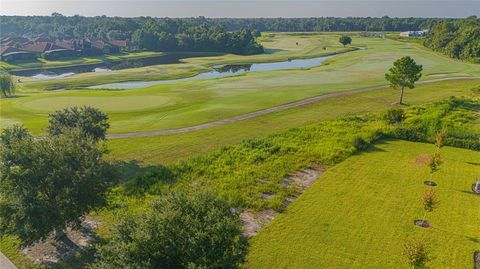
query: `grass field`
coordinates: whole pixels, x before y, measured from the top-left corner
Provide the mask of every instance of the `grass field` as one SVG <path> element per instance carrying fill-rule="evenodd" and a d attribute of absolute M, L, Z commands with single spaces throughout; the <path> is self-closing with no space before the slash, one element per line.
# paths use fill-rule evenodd
<path fill-rule="evenodd" d="M 68 66 L 78 65 L 85 64 L 91 64 L 100 63 L 106 61 L 111 61 L 125 59 L 137 58 L 144 57 L 157 56 L 162 55 L 162 53 L 154 52 L 133 52 L 127 53 L 123 53 L 113 54 L 97 56 L 83 57 L 72 58 L 57 60 L 48 60 L 41 58 L 39 58 L 34 61 L 19 61 L 8 63 L 0 60 L 0 70 L 30 69 L 33 68 L 46 68 Z"/>
<path fill-rule="evenodd" d="M 110 115 L 112 127 L 110 133 L 156 130 L 183 127 L 217 120 L 322 94 L 385 84 L 384 73 L 396 58 L 406 55 L 412 56 L 420 63 L 424 65 L 424 79 L 430 79 L 453 76 L 478 76 L 480 72 L 480 65 L 474 65 L 449 59 L 419 47 L 413 44 L 385 39 L 362 38 L 354 37 L 354 45 L 366 47 L 367 49 L 339 55 L 327 61 L 324 65 L 308 69 L 299 69 L 276 71 L 254 72 L 228 78 L 192 81 L 166 85 L 160 85 L 142 89 L 117 91 L 97 90 L 80 90 L 49 92 L 28 92 L 38 86 L 43 82 L 26 82 L 18 98 L 1 99 L 3 126 L 15 122 L 22 122 L 36 134 L 41 134 L 46 124 L 46 115 L 59 107 L 80 104 L 89 104 L 99 107 Z M 185 74 L 192 74 L 199 70 L 205 70 L 208 65 L 216 63 L 229 62 L 270 60 L 295 55 L 299 57 L 312 56 L 322 52 L 321 41 L 326 35 L 332 47 L 334 41 L 338 36 L 334 34 L 301 36 L 295 35 L 279 34 L 269 40 L 264 40 L 266 46 L 281 47 L 280 51 L 258 56 L 224 56 L 189 58 L 186 64 L 162 66 L 166 71 L 165 76 L 180 77 Z M 91 82 L 102 83 L 116 74 L 83 74 L 78 76 Z M 155 96 L 166 100 L 139 110 L 143 102 L 147 103 Z M 104 98 L 105 102 L 95 100 L 100 97 L 122 97 L 114 104 L 106 104 L 110 98 Z M 130 79 L 139 79 L 134 73 L 140 70 L 123 70 L 128 77 L 128 72 L 132 72 Z M 300 44 L 307 43 L 304 47 L 296 48 L 293 40 L 301 40 Z M 56 79 L 54 83 L 63 83 L 76 78 Z M 341 46 L 335 44 L 334 48 L 340 50 Z"/>
<path fill-rule="evenodd" d="M 479 152 L 453 148 L 442 148 L 445 159 L 444 167 L 434 176 L 439 185 L 435 189 L 440 200 L 440 207 L 427 217 L 432 225 L 431 229 L 416 228 L 413 224 L 413 220 L 424 216 L 420 197 L 427 188 L 422 183 L 428 176 L 428 169 L 416 163 L 416 158 L 434 151 L 433 145 L 398 141 L 388 141 L 377 145 L 367 152 L 352 157 L 330 169 L 282 214 L 275 219 L 255 237 L 251 240 L 251 246 L 247 268 L 408 268 L 402 253 L 403 244 L 409 238 L 423 238 L 431 244 L 431 251 L 435 258 L 431 263 L 431 268 L 473 268 L 473 252 L 480 249 L 480 238 L 478 227 L 480 220 L 478 197 L 471 193 L 470 186 L 478 175 L 480 156 Z"/>
<path fill-rule="evenodd" d="M 352 115 L 369 112 L 381 112 L 392 108 L 391 104 L 397 100 L 399 92 L 389 89 L 381 89 L 373 91 L 332 98 L 301 107 L 295 108 L 225 125 L 188 133 L 162 136 L 146 137 L 137 137 L 121 139 L 113 139 L 109 141 L 109 145 L 112 150 L 112 157 L 118 160 L 130 161 L 134 160 L 143 166 L 171 163 L 199 154 L 211 151 L 226 145 L 238 143 L 247 138 L 260 138 L 281 131 L 346 115 Z M 480 79 L 476 80 L 467 80 L 449 81 L 420 85 L 412 91 L 406 91 L 405 101 L 412 105 L 438 101 L 453 96 L 470 96 L 479 94 L 471 90 L 480 88 Z"/>

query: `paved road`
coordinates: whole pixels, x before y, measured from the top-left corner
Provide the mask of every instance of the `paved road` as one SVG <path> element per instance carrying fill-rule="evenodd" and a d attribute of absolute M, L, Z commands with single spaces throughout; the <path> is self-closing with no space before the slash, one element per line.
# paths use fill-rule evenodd
<path fill-rule="evenodd" d="M 110 139 L 123 138 L 138 137 L 157 136 L 190 132 L 209 128 L 239 121 L 256 117 L 275 112 L 306 105 L 325 99 L 375 90 L 388 87 L 388 85 L 364 88 L 340 92 L 336 92 L 308 98 L 298 101 L 281 105 L 266 109 L 252 112 L 229 118 L 225 119 L 202 124 L 181 128 L 161 130 L 136 132 L 106 135 Z M 456 77 L 440 78 L 422 81 L 416 84 L 421 84 L 451 80 L 462 79 L 477 79 L 480 77 L 468 77 Z"/>
<path fill-rule="evenodd" d="M 17 268 L 1 251 L 0 254 L 0 269 L 17 269 Z"/>

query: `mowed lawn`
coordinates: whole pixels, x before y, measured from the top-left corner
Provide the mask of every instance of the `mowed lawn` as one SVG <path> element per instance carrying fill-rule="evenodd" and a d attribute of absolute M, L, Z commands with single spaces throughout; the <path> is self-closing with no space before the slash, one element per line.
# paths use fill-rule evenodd
<path fill-rule="evenodd" d="M 111 133 L 118 133 L 157 130 L 184 127 L 218 120 L 307 98 L 318 95 L 386 84 L 384 74 L 395 59 L 407 55 L 414 57 L 418 62 L 424 65 L 424 80 L 448 77 L 469 76 L 478 77 L 480 73 L 480 66 L 449 59 L 413 44 L 386 39 L 362 38 L 354 37 L 353 46 L 365 46 L 367 49 L 350 52 L 337 56 L 314 68 L 258 72 L 251 72 L 237 76 L 219 79 L 210 79 L 155 86 L 149 88 L 118 91 L 106 90 L 84 90 L 37 92 L 20 92 L 19 97 L 0 100 L 3 121 L 1 128 L 15 122 L 20 122 L 37 134 L 43 133 L 46 125 L 48 113 L 62 107 L 78 105 L 91 105 L 101 109 L 109 114 L 111 121 Z M 245 58 L 249 61 L 272 59 L 276 53 L 285 56 L 295 40 L 299 40 L 299 44 L 309 43 L 293 54 L 302 57 L 318 55 L 321 45 L 322 35 L 306 36 L 290 36 L 283 34 L 277 37 L 271 45 L 285 48 L 267 55 L 251 56 L 233 56 L 203 57 L 196 58 L 187 63 L 168 67 L 175 71 L 175 76 L 193 69 L 205 69 L 207 65 L 228 61 L 240 62 Z M 88 81 L 108 80 L 108 74 L 88 74 Z M 144 73 L 142 77 L 158 76 L 159 72 Z M 330 34 L 327 39 L 332 40 L 338 38 L 338 34 Z M 70 79 L 56 79 L 54 83 L 61 83 Z M 159 96 L 160 102 L 151 102 L 154 97 Z M 336 50 L 342 47 L 332 44 Z M 165 76 L 173 75 L 166 72 Z M 116 99 L 107 97 L 122 97 Z"/>
<path fill-rule="evenodd" d="M 393 108 L 391 104 L 397 101 L 399 92 L 392 89 L 380 89 L 372 91 L 326 99 L 304 106 L 273 113 L 241 121 L 192 132 L 162 136 L 142 137 L 135 137 L 109 140 L 109 146 L 112 151 L 111 155 L 114 159 L 127 161 L 136 160 L 142 165 L 155 165 L 171 163 L 226 146 L 238 143 L 245 139 L 254 138 L 261 138 L 274 133 L 342 116 L 360 114 L 371 112 L 382 112 Z M 405 102 L 411 105 L 415 105 L 439 101 L 454 96 L 478 96 L 478 92 L 472 89 L 480 89 L 480 79 L 469 79 L 467 80 L 455 80 L 418 85 L 415 89 L 406 91 Z M 478 127 L 480 131 L 480 118 Z"/>
<path fill-rule="evenodd" d="M 439 207 L 427 216 L 433 228 L 425 229 L 414 226 L 413 220 L 423 217 L 421 196 L 428 188 L 421 183 L 428 178 L 428 169 L 416 159 L 422 155 L 434 152 L 434 145 L 401 141 L 385 141 L 366 152 L 352 157 L 330 169 L 297 200 L 287 208 L 286 212 L 278 216 L 256 236 L 252 238 L 247 268 L 409 268 L 402 253 L 404 243 L 409 239 L 420 238 L 429 243 L 434 258 L 429 265 L 433 268 L 473 268 L 473 252 L 480 249 L 480 196 L 473 194 L 470 189 L 471 185 L 480 174 L 480 152 L 447 147 L 442 149 L 445 162 L 433 179 L 440 185 L 435 187 L 440 203 Z"/>

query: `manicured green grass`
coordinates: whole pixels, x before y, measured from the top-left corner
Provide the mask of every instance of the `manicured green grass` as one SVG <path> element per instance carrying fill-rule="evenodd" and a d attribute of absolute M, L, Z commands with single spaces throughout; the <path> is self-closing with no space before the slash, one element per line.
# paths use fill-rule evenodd
<path fill-rule="evenodd" d="M 83 57 L 79 57 L 63 59 L 55 60 L 48 60 L 41 58 L 39 58 L 33 61 L 17 61 L 9 63 L 0 60 L 0 69 L 9 70 L 21 69 L 40 68 L 60 67 L 67 66 L 79 65 L 84 64 L 91 64 L 100 63 L 105 61 L 109 61 L 125 59 L 138 58 L 156 56 L 162 55 L 162 53 L 156 52 L 122 52 L 122 53 L 97 56 Z"/>
<path fill-rule="evenodd" d="M 291 128 L 303 126 L 307 124 L 314 123 L 344 115 L 353 115 L 361 113 L 385 111 L 392 108 L 392 103 L 398 100 L 398 92 L 390 89 L 381 89 L 373 91 L 332 98 L 301 107 L 295 108 L 225 125 L 188 133 L 163 136 L 130 138 L 122 139 L 113 139 L 108 142 L 112 151 L 111 156 L 118 160 L 134 160 L 143 166 L 163 164 L 173 162 L 216 149 L 228 145 L 238 143 L 247 138 L 261 138 L 271 134 Z M 472 89 L 480 86 L 480 80 L 458 80 L 419 85 L 414 90 L 406 91 L 405 101 L 412 105 L 438 101 L 453 96 L 470 96 L 475 94 Z"/>
<path fill-rule="evenodd" d="M 454 76 L 478 76 L 480 72 L 480 65 L 469 64 L 449 59 L 412 44 L 385 39 L 362 38 L 354 37 L 354 45 L 365 46 L 366 50 L 356 51 L 336 56 L 320 66 L 308 69 L 298 69 L 277 71 L 253 72 L 228 78 L 186 82 L 168 85 L 160 85 L 142 89 L 118 91 L 84 90 L 33 93 L 28 91 L 44 82 L 37 82 L 30 85 L 26 81 L 19 98 L 6 99 L 0 100 L 2 107 L 2 118 L 8 122 L 21 121 L 36 134 L 41 134 L 47 122 L 46 114 L 59 106 L 54 104 L 59 96 L 69 100 L 65 105 L 90 104 L 84 100 L 92 100 L 91 105 L 98 106 L 98 102 L 93 100 L 100 96 L 144 96 L 145 101 L 152 96 L 167 97 L 171 101 L 138 111 L 137 102 L 120 102 L 121 108 L 105 109 L 111 119 L 111 133 L 156 130 L 183 127 L 213 121 L 310 97 L 327 93 L 385 84 L 384 74 L 396 58 L 409 54 L 424 66 L 424 79 Z M 280 50 L 270 54 L 255 56 L 224 56 L 189 58 L 185 64 L 151 67 L 152 73 L 145 73 L 146 69 L 128 70 L 112 74 L 84 74 L 67 79 L 49 80 L 45 83 L 87 83 L 102 82 L 112 80 L 112 76 L 128 76 L 132 79 L 139 79 L 138 71 L 142 73 L 140 77 L 167 76 L 181 76 L 186 73 L 191 74 L 199 70 L 205 70 L 206 66 L 216 63 L 227 62 L 270 60 L 278 53 L 284 57 L 289 54 L 289 48 L 295 56 L 311 56 L 321 52 L 321 38 L 326 35 L 328 40 L 337 38 L 337 34 L 321 35 L 310 35 L 305 37 L 279 34 L 270 46 L 281 46 L 286 52 Z M 310 43 L 296 51 L 292 48 L 294 39 Z M 159 68 L 165 68 L 166 74 L 155 74 Z M 27 105 L 31 102 L 39 102 L 35 109 Z"/>
<path fill-rule="evenodd" d="M 423 154 L 434 152 L 434 145 L 399 141 L 385 141 L 366 152 L 352 157 L 330 169 L 296 201 L 288 207 L 285 213 L 280 215 L 251 240 L 251 246 L 248 258 L 248 268 L 408 268 L 406 261 L 402 254 L 402 247 L 406 240 L 412 238 L 423 238 L 431 244 L 431 252 L 435 258 L 430 264 L 432 268 L 473 268 L 473 252 L 480 249 L 480 238 L 477 225 L 480 221 L 478 201 L 479 197 L 471 193 L 470 186 L 478 176 L 480 152 L 446 147 L 441 150 L 446 161 L 434 178 L 439 185 L 435 188 L 440 200 L 439 208 L 427 216 L 433 227 L 429 229 L 418 228 L 413 225 L 413 220 L 424 216 L 420 197 L 427 188 L 422 182 L 428 178 L 428 169 L 416 163 L 416 158 Z"/>

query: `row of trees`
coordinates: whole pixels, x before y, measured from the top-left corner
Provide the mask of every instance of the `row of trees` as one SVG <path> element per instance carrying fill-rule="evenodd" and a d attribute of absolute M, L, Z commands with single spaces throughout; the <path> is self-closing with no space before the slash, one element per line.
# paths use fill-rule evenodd
<path fill-rule="evenodd" d="M 154 51 L 208 51 L 225 52 L 246 55 L 264 53 L 263 46 L 256 42 L 255 37 L 250 30 L 244 29 L 232 32 L 227 32 L 223 27 L 217 26 L 210 26 L 206 23 L 196 26 L 191 26 L 181 31 L 177 29 L 170 29 L 164 25 L 151 21 L 133 32 L 131 39 L 132 42 L 142 48 Z"/>
<path fill-rule="evenodd" d="M 431 18 L 391 18 L 387 16 L 379 18 L 361 18 L 357 17 L 341 18 L 330 17 L 310 18 L 206 18 L 202 17 L 192 18 L 157 18 L 145 17 L 129 18 L 98 16 L 94 17 L 74 16 L 64 16 L 58 13 L 53 13 L 52 16 L 0 16 L 0 26 L 4 34 L 12 33 L 23 34 L 29 33 L 34 34 L 47 34 L 55 38 L 80 38 L 88 36 L 101 38 L 122 39 L 128 38 L 138 29 L 145 25 L 153 22 L 161 28 L 163 32 L 174 34 L 185 32 L 188 27 L 199 25 L 218 26 L 225 27 L 227 31 L 234 31 L 244 29 L 249 29 L 261 31 L 307 32 L 316 31 L 400 31 L 429 29 L 441 19 Z M 455 22 L 453 18 L 447 21 Z"/>
<path fill-rule="evenodd" d="M 229 30 L 234 30 L 242 28 L 255 29 L 261 31 L 299 32 L 328 31 L 406 31 L 413 30 L 430 29 L 434 24 L 441 20 L 434 18 L 392 18 L 385 16 L 380 18 L 366 17 L 368 18 L 354 17 L 340 18 L 330 17 L 308 18 L 232 18 L 210 19 L 209 20 L 222 24 Z"/>
<path fill-rule="evenodd" d="M 432 49 L 446 54 L 453 58 L 472 61 L 476 62 L 480 62 L 480 18 L 472 17 L 460 20 L 452 21 L 445 20 L 440 22 L 434 26 L 427 36 L 424 42 L 424 45 Z"/>
<path fill-rule="evenodd" d="M 140 48 L 157 51 L 206 51 L 225 52 L 241 54 L 252 54 L 263 53 L 263 47 L 255 41 L 255 37 L 259 36 L 258 31 L 253 33 L 249 30 L 242 28 L 232 32 L 225 29 L 221 24 L 202 18 L 192 18 L 178 19 L 142 17 L 136 18 L 102 17 L 91 17 L 75 16 L 69 17 L 56 13 L 51 16 L 0 16 L 0 26 L 2 33 L 7 34 L 11 33 L 21 35 L 28 34 L 33 36 L 38 35 L 46 35 L 54 39 L 64 39 L 92 37 L 110 39 L 125 39 L 130 40 Z"/>

